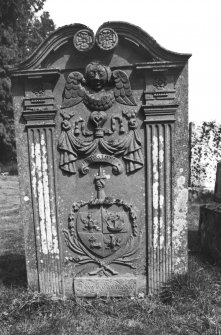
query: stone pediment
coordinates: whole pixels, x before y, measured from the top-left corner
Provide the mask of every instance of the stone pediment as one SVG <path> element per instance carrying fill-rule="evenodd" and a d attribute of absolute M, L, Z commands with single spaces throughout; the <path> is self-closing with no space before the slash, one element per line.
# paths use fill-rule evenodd
<path fill-rule="evenodd" d="M 99 57 L 105 63 L 112 67 L 127 67 L 134 66 L 138 68 L 147 68 L 150 63 L 152 68 L 153 62 L 161 67 L 172 63 L 175 66 L 183 66 L 191 55 L 172 52 L 162 47 L 148 34 L 140 28 L 134 25 L 124 22 L 107 22 L 100 26 L 96 34 L 89 28 L 82 24 L 74 24 L 61 27 L 54 32 L 36 49 L 30 57 L 21 63 L 13 67 L 13 72 L 38 69 L 54 69 L 67 70 L 76 68 L 80 69 L 85 66 L 94 54 L 99 61 Z M 96 43 L 87 50 L 81 52 L 74 47 L 74 36 L 80 31 L 87 31 L 95 41 L 99 32 L 105 28 L 112 29 L 116 32 L 118 40 L 116 47 L 108 50 L 98 46 Z"/>

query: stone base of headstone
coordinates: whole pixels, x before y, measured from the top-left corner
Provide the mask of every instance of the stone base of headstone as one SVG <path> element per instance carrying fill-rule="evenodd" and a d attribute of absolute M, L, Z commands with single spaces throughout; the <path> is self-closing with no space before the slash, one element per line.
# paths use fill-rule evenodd
<path fill-rule="evenodd" d="M 136 295 L 141 292 L 146 294 L 146 278 L 144 277 L 138 278 L 140 277 L 118 277 L 114 278 L 92 277 L 79 277 L 74 279 L 74 291 L 76 296 L 87 297 L 106 296 L 119 297 L 128 296 L 132 296 Z"/>
<path fill-rule="evenodd" d="M 200 235 L 201 249 L 204 255 L 210 258 L 210 259 L 218 264 L 221 264 L 221 204 L 219 203 L 213 202 L 209 204 L 201 206 L 200 211 L 200 216 L 199 231 Z"/>

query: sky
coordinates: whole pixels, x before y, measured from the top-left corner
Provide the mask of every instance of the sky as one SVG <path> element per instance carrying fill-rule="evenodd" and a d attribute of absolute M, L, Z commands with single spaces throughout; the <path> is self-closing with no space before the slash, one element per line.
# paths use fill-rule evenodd
<path fill-rule="evenodd" d="M 195 122 L 216 120 L 221 123 L 221 104 L 220 106 L 221 87 L 221 0 L 215 0 L 113 0 L 109 1 L 101 0 L 46 0 L 44 10 L 49 12 L 57 28 L 68 24 L 81 23 L 86 25 L 96 32 L 100 25 L 107 21 L 125 21 L 136 25 L 143 29 L 150 35 L 163 47 L 169 50 L 182 53 L 190 53 L 192 56 L 189 61 L 189 120 Z"/>

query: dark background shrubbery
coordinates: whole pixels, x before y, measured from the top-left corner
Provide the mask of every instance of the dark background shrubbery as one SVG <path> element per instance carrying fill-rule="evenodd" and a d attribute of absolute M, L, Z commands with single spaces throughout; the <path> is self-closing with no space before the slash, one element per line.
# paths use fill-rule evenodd
<path fill-rule="evenodd" d="M 13 173 L 16 172 L 16 153 L 14 128 L 13 111 L 11 91 L 11 82 L 8 67 L 12 65 L 20 62 L 29 56 L 50 33 L 55 30 L 55 25 L 48 12 L 42 12 L 45 0 L 1 0 L 0 3 L 0 167 L 1 171 L 6 170 Z"/>

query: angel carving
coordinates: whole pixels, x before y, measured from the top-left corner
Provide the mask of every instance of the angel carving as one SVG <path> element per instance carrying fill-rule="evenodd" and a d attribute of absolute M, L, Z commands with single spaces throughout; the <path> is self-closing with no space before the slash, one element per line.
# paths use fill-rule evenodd
<path fill-rule="evenodd" d="M 85 72 L 85 76 L 79 72 L 75 71 L 70 73 L 67 79 L 65 87 L 62 108 L 66 108 L 74 106 L 82 102 L 92 111 L 105 111 L 111 107 L 115 101 L 124 105 L 135 106 L 136 104 L 132 92 L 129 79 L 126 73 L 121 70 L 115 70 L 113 71 L 107 66 L 102 65 L 98 62 L 91 62 L 86 67 Z"/>
<path fill-rule="evenodd" d="M 131 106 L 136 106 L 127 74 L 121 70 L 116 70 L 112 71 L 108 66 L 104 66 L 97 62 L 93 62 L 88 64 L 85 70 L 85 76 L 81 73 L 76 71 L 70 73 L 67 79 L 64 91 L 62 109 L 68 108 L 76 105 L 82 102 L 91 112 L 89 120 L 94 124 L 94 131 L 90 136 L 93 134 L 93 138 L 84 139 L 85 133 L 82 132 L 82 138 L 72 130 L 72 125 L 69 120 L 74 114 L 69 115 L 64 112 L 61 114 L 64 119 L 62 123 L 62 131 L 59 140 L 58 147 L 60 151 L 60 168 L 65 171 L 71 173 L 76 173 L 76 167 L 75 163 L 79 158 L 84 158 L 99 152 L 104 152 L 113 156 L 117 155 L 118 157 L 122 156 L 124 159 L 127 173 L 131 173 L 138 170 L 144 166 L 143 157 L 141 149 L 141 141 L 137 129 L 137 125 L 135 113 L 123 114 L 121 118 L 125 117 L 128 121 L 128 133 L 120 133 L 118 138 L 108 140 L 108 135 L 113 134 L 115 128 L 104 130 L 103 125 L 107 119 L 107 115 L 106 111 L 111 108 L 115 101 L 121 104 Z M 113 121 L 115 117 L 120 116 L 111 115 Z M 77 123 L 75 119 L 75 128 Z M 106 130 L 110 130 L 109 134 Z"/>

